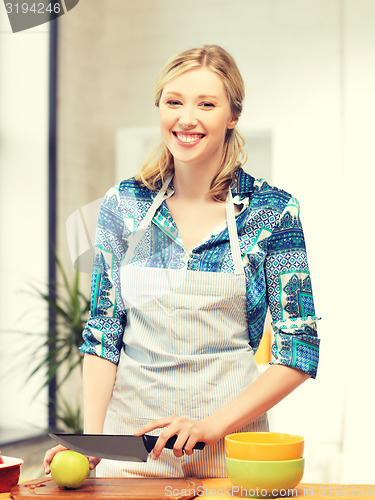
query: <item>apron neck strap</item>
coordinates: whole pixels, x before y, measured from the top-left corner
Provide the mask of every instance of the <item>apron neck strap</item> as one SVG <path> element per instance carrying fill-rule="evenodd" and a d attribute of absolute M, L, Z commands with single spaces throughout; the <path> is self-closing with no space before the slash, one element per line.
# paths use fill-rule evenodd
<path fill-rule="evenodd" d="M 138 231 L 145 229 L 150 225 L 153 218 L 158 208 L 161 204 L 163 200 L 164 195 L 173 177 L 173 174 L 170 174 L 166 179 L 161 188 L 154 199 L 151 206 L 143 220 L 141 222 L 138 228 Z"/>
<path fill-rule="evenodd" d="M 136 247 L 144 233 L 145 229 L 149 226 L 154 216 L 156 211 L 163 200 L 164 195 L 172 178 L 173 178 L 173 173 L 164 181 L 163 185 L 155 197 L 152 203 L 150 208 L 141 222 L 137 229 L 135 233 L 129 240 L 129 246 L 126 252 L 124 260 L 123 265 L 128 265 L 134 256 L 134 252 Z"/>
<path fill-rule="evenodd" d="M 239 245 L 239 241 L 235 217 L 233 200 L 230 188 L 227 195 L 226 206 L 227 220 L 229 236 L 230 246 L 235 270 L 235 274 L 244 274 L 244 269 Z"/>

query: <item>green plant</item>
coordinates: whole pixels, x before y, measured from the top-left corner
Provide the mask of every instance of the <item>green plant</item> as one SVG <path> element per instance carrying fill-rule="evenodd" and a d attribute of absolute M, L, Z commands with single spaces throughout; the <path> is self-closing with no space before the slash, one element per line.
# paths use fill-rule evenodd
<path fill-rule="evenodd" d="M 27 293 L 37 299 L 36 303 L 41 303 L 43 313 L 48 307 L 49 315 L 53 317 L 53 321 L 49 321 L 47 327 L 42 327 L 40 331 L 35 331 L 35 324 L 28 330 L 23 329 L 19 330 L 0 329 L 0 334 L 20 336 L 17 341 L 8 342 L 7 349 L 0 352 L 1 359 L 0 366 L 6 366 L 3 359 L 13 359 L 19 361 L 24 358 L 29 367 L 26 381 L 39 374 L 40 385 L 37 392 L 46 387 L 56 377 L 56 387 L 55 400 L 50 399 L 48 404 L 51 417 L 55 417 L 57 425 L 61 424 L 70 431 L 76 433 L 82 432 L 82 415 L 80 404 L 75 408 L 63 398 L 61 388 L 73 374 L 80 376 L 83 354 L 77 349 L 82 343 L 82 333 L 89 314 L 90 300 L 80 290 L 80 273 L 76 270 L 70 279 L 60 259 L 55 252 L 55 257 L 59 278 L 56 283 L 50 283 L 48 287 L 31 285 L 32 291 Z M 27 314 L 23 312 L 21 317 L 24 322 Z M 2 376 L 7 377 L 7 371 L 3 370 Z M 30 397 L 36 397 L 34 392 Z M 8 370 L 9 374 L 13 372 Z"/>
<path fill-rule="evenodd" d="M 63 285 L 57 286 L 56 298 L 37 288 L 33 287 L 35 292 L 41 299 L 47 303 L 55 318 L 55 327 L 48 332 L 47 338 L 42 346 L 38 346 L 37 350 L 40 352 L 40 347 L 44 348 L 45 353 L 42 358 L 32 370 L 29 377 L 31 377 L 41 370 L 45 371 L 46 375 L 43 386 L 48 385 L 62 367 L 66 369 L 64 376 L 60 378 L 57 377 L 57 387 L 60 387 L 70 376 L 75 368 L 81 365 L 83 358 L 83 354 L 77 349 L 82 343 L 82 334 L 88 315 L 90 307 L 90 300 L 80 291 L 79 282 L 79 271 L 76 270 L 72 281 L 70 282 L 66 272 L 58 256 L 55 253 L 56 265 L 61 276 Z"/>
<path fill-rule="evenodd" d="M 47 386 L 56 376 L 56 401 L 50 401 L 49 408 L 56 420 L 58 426 L 62 425 L 70 432 L 83 433 L 83 420 L 80 406 L 74 409 L 61 395 L 61 387 L 71 376 L 74 370 L 81 367 L 84 355 L 77 349 L 82 343 L 82 333 L 90 310 L 90 300 L 80 290 L 80 274 L 77 269 L 70 281 L 59 257 L 55 254 L 55 259 L 61 281 L 55 284 L 56 293 L 52 294 L 32 285 L 34 292 L 47 306 L 54 320 L 47 332 L 47 336 L 43 335 L 43 340 L 34 349 L 32 359 L 38 359 L 31 367 L 28 380 L 40 372 L 43 373 L 44 380 L 41 388 Z"/>
<path fill-rule="evenodd" d="M 54 412 L 56 419 L 56 421 L 64 425 L 64 427 L 70 431 L 70 432 L 78 434 L 83 433 L 83 422 L 81 410 L 79 406 L 75 409 L 61 396 L 60 396 L 54 407 Z"/>

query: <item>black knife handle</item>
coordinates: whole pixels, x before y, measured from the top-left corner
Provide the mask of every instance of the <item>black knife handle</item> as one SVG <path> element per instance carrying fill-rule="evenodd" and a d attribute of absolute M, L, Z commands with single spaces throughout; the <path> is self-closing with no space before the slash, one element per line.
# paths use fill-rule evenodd
<path fill-rule="evenodd" d="M 142 438 L 146 449 L 149 454 L 153 449 L 159 436 L 157 436 L 143 435 Z M 165 448 L 172 449 L 178 436 L 174 435 L 166 442 L 165 447 Z M 194 445 L 193 449 L 197 449 L 201 450 L 205 447 L 205 443 L 203 442 L 198 442 Z"/>

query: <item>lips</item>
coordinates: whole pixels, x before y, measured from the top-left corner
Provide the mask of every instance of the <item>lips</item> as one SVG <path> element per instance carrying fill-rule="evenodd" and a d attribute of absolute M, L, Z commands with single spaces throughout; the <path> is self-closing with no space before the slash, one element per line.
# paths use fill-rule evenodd
<path fill-rule="evenodd" d="M 173 134 L 176 138 L 178 143 L 185 146 L 193 146 L 199 143 L 205 136 L 205 134 L 195 133 L 189 133 L 177 132 L 173 132 Z"/>

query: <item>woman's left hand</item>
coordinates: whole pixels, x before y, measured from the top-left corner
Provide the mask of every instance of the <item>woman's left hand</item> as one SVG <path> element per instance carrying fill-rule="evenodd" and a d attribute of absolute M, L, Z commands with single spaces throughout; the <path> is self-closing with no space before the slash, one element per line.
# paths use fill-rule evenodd
<path fill-rule="evenodd" d="M 139 436 L 158 428 L 165 428 L 161 433 L 152 452 L 152 458 L 156 460 L 160 455 L 168 439 L 175 435 L 178 436 L 173 448 L 173 452 L 176 457 L 181 457 L 185 454 L 192 455 L 194 446 L 197 442 L 202 441 L 209 445 L 215 443 L 224 436 L 220 429 L 219 422 L 216 422 L 209 418 L 201 420 L 192 420 L 175 415 L 168 417 L 154 420 L 134 432 L 134 436 Z"/>

